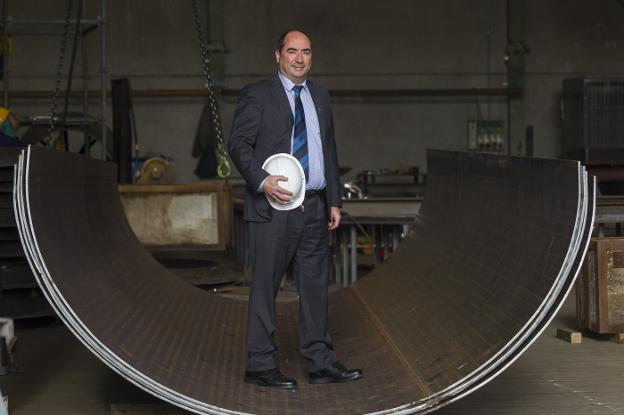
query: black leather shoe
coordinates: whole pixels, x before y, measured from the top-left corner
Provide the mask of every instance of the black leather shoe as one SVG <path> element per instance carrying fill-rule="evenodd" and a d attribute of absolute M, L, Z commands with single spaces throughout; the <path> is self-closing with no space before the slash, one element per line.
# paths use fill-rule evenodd
<path fill-rule="evenodd" d="M 347 382 L 359 379 L 363 377 L 363 373 L 361 369 L 352 369 L 350 370 L 345 367 L 339 362 L 334 362 L 330 367 L 317 372 L 309 372 L 309 384 L 321 384 Z"/>
<path fill-rule="evenodd" d="M 245 371 L 245 383 L 255 384 L 261 386 L 284 389 L 293 389 L 297 388 L 297 383 L 295 379 L 287 378 L 277 368 L 264 371 Z"/>

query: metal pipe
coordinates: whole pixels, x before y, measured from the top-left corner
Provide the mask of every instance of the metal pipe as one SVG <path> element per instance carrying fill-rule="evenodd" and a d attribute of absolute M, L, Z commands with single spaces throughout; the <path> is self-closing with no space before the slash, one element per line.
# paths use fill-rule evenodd
<path fill-rule="evenodd" d="M 233 215 L 234 219 L 234 254 L 234 258 L 237 265 L 244 271 L 243 254 L 244 242 L 242 238 L 242 216 L 239 215 L 238 211 L 235 210 Z"/>
<path fill-rule="evenodd" d="M 78 32 L 78 28 L 76 28 L 74 39 L 72 45 L 72 47 L 66 87 L 66 95 L 70 93 L 72 89 L 74 68 L 75 68 L 75 61 L 77 50 L 78 44 L 81 40 Z M 64 138 L 66 147 L 68 147 L 67 136 L 65 129 L 66 121 L 69 108 L 69 99 L 65 99 L 64 104 L 62 116 L 60 124 L 60 133 Z M 79 0 L 77 13 L 78 17 L 82 15 L 82 11 L 83 1 Z M 76 26 L 80 23 L 76 20 Z"/>
<path fill-rule="evenodd" d="M 88 67 L 87 44 L 85 35 L 87 34 L 83 32 L 80 38 L 81 46 L 81 61 L 82 81 L 83 109 L 83 113 L 86 117 L 89 111 L 89 99 L 88 92 L 89 84 Z M 86 131 L 83 133 L 84 143 L 84 151 L 85 155 L 90 156 L 89 136 Z M 87 13 L 85 0 L 80 0 L 82 3 L 82 19 L 86 19 Z"/>
<path fill-rule="evenodd" d="M 400 242 L 400 235 L 399 228 L 395 226 L 394 228 L 393 226 L 392 237 L 392 246 L 393 252 L 397 250 Z"/>
<path fill-rule="evenodd" d="M 457 97 L 468 96 L 473 97 L 475 93 L 483 95 L 487 93 L 485 90 L 448 90 L 444 93 L 440 90 L 374 90 L 330 90 L 330 95 L 335 98 L 347 97 L 374 98 L 402 98 L 434 96 L 441 97 Z M 162 97 L 166 98 L 175 97 L 204 97 L 208 95 L 206 89 L 145 89 L 141 90 L 131 90 L 131 97 Z M 22 90 L 10 92 L 12 96 L 18 98 L 29 98 L 50 97 L 53 92 L 40 90 L 34 91 L 28 91 Z M 505 89 L 492 89 L 489 93 L 493 96 L 499 96 L 503 97 L 516 92 Z M 222 96 L 227 97 L 237 97 L 240 93 L 241 89 L 225 89 L 220 91 Z M 90 96 L 99 96 L 102 90 L 91 90 L 88 92 Z M 467 91 L 473 91 L 472 95 L 463 94 Z M 62 96 L 62 91 L 58 96 Z"/>
<path fill-rule="evenodd" d="M 340 255 L 340 246 L 339 231 L 335 229 L 331 234 L 333 244 L 332 251 L 333 259 L 332 257 L 334 268 L 334 284 L 339 285 L 342 280 L 341 272 Z"/>
<path fill-rule="evenodd" d="M 237 242 L 240 246 L 237 249 L 237 264 L 239 264 L 242 270 L 245 271 L 245 256 L 246 254 L 245 249 L 244 228 L 244 224 L 242 214 L 238 215 L 237 213 Z"/>
<path fill-rule="evenodd" d="M 379 225 L 379 230 L 377 236 L 378 240 L 379 252 L 379 259 L 380 263 L 383 263 L 387 257 L 387 248 L 385 245 L 385 241 L 384 234 L 385 228 L 383 225 Z"/>
<path fill-rule="evenodd" d="M 12 36 L 64 36 L 65 32 L 63 29 L 59 30 L 40 30 L 42 31 L 15 28 L 11 28 L 11 32 L 10 32 Z M 91 24 L 80 30 L 82 34 L 87 34 L 99 27 L 100 26 L 95 24 Z M 73 35 L 76 31 L 71 27 L 68 32 L 69 35 Z"/>
<path fill-rule="evenodd" d="M 88 34 L 91 32 L 95 30 L 100 26 L 96 24 L 90 24 L 92 25 L 88 25 L 86 28 L 82 29 L 83 36 L 84 35 Z"/>
<path fill-rule="evenodd" d="M 65 20 L 57 19 L 15 19 L 7 22 L 8 24 L 13 25 L 35 25 L 40 24 L 61 25 L 65 25 Z M 81 25 L 91 24 L 95 24 L 99 25 L 103 22 L 99 19 L 94 19 L 90 20 L 81 20 Z M 70 19 L 69 24 L 75 24 L 77 19 Z"/>
<path fill-rule="evenodd" d="M 345 288 L 349 283 L 349 268 L 348 253 L 349 239 L 346 230 L 342 226 L 341 231 L 343 243 L 342 252 L 342 284 Z"/>
<path fill-rule="evenodd" d="M 402 98 L 425 97 L 469 97 L 482 96 L 517 97 L 522 94 L 522 89 L 506 88 L 448 88 L 444 89 L 333 89 L 328 91 L 332 98 L 348 97 L 369 98 Z M 222 96 L 227 97 L 239 97 L 241 89 L 224 89 L 220 91 Z"/>
<path fill-rule="evenodd" d="M 488 7 L 488 25 L 486 33 L 486 87 L 489 89 L 491 85 L 491 58 L 492 24 L 492 0 L 489 0 Z M 491 119 L 491 103 L 490 96 L 487 96 L 486 117 L 488 121 Z"/>
<path fill-rule="evenodd" d="M 106 161 L 107 145 L 107 95 L 106 91 L 107 85 L 107 76 L 106 69 L 107 71 L 106 36 L 106 0 L 101 0 L 101 14 L 99 18 L 100 22 L 101 46 L 101 68 L 100 73 L 101 85 L 100 89 L 101 95 L 101 143 L 102 147 L 101 154 L 101 159 Z"/>
<path fill-rule="evenodd" d="M 381 264 L 381 235 L 380 237 L 381 231 L 381 225 L 372 224 L 372 229 L 374 244 L 374 262 L 375 266 L 377 266 Z"/>
<path fill-rule="evenodd" d="M 240 227 L 239 222 L 240 220 L 237 211 L 233 211 L 233 239 L 234 239 L 233 243 L 233 247 L 232 251 L 233 257 L 237 265 L 242 266 L 240 258 L 240 251 L 242 247 L 242 241 L 240 235 Z"/>
<path fill-rule="evenodd" d="M 50 32 L 28 32 L 12 31 L 11 34 L 13 36 L 46 36 L 44 37 L 51 36 L 64 36 L 65 32 L 60 31 Z M 74 30 L 70 30 L 69 33 L 70 35 L 74 33 Z"/>
<path fill-rule="evenodd" d="M 350 228 L 351 250 L 351 282 L 353 283 L 357 281 L 357 229 L 355 225 L 351 225 Z"/>

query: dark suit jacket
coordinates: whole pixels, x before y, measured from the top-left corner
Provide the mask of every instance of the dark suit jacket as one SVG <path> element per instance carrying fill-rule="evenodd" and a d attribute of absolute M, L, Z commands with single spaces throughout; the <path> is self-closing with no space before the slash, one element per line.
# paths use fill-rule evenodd
<path fill-rule="evenodd" d="M 293 124 L 294 122 L 292 111 L 285 91 L 278 75 L 271 79 L 260 81 L 246 86 L 242 91 L 235 112 L 228 145 L 230 157 L 246 181 L 246 191 L 244 217 L 246 221 L 263 222 L 271 221 L 272 209 L 263 193 L 257 191 L 261 183 L 269 174 L 262 169 L 262 165 L 269 156 L 279 153 L 290 153 Z M 327 209 L 341 206 L 341 192 L 334 132 L 334 126 L 329 93 L 325 88 L 314 84 L 308 80 L 307 84 L 316 108 L 319 122 L 324 157 Z"/>

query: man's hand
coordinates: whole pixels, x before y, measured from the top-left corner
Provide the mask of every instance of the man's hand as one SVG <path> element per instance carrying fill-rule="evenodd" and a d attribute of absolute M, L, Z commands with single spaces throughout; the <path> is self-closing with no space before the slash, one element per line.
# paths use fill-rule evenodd
<path fill-rule="evenodd" d="M 330 231 L 338 228 L 340 224 L 341 217 L 340 208 L 336 207 L 331 207 L 330 210 L 330 220 L 328 224 L 329 229 Z"/>
<path fill-rule="evenodd" d="M 284 176 L 279 176 L 271 175 L 266 178 L 263 186 L 263 190 L 266 195 L 272 200 L 279 203 L 284 204 L 290 202 L 293 196 L 291 192 L 279 186 L 278 181 L 288 181 L 288 178 Z"/>

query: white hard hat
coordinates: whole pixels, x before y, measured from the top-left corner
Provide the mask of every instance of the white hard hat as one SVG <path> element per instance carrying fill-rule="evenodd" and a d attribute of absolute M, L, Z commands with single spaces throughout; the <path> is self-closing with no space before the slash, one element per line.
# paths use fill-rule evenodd
<path fill-rule="evenodd" d="M 271 175 L 278 175 L 288 177 L 288 181 L 278 181 L 279 186 L 291 192 L 293 195 L 290 202 L 283 204 L 272 200 L 267 196 L 268 201 L 272 207 L 278 210 L 290 210 L 298 207 L 302 204 L 305 197 L 305 191 L 306 183 L 305 174 L 301 165 L 297 159 L 291 155 L 286 153 L 279 153 L 269 157 L 261 167 Z"/>

